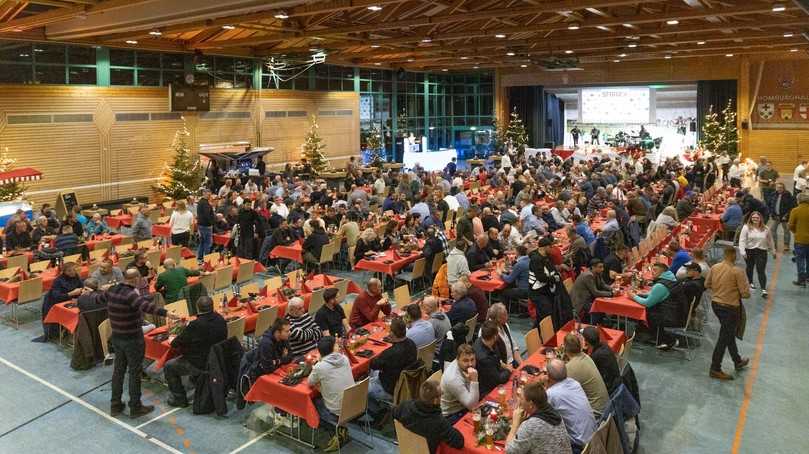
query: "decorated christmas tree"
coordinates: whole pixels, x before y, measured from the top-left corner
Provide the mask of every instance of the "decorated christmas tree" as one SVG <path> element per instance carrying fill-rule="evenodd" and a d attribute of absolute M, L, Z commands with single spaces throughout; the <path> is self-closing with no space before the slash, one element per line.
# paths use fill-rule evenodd
<path fill-rule="evenodd" d="M 402 107 L 402 109 L 397 117 L 397 129 L 400 137 L 407 137 L 410 131 L 409 118 L 406 109 Z"/>
<path fill-rule="evenodd" d="M 8 202 L 22 199 L 27 188 L 27 187 L 18 182 L 9 183 L 0 185 L 0 202 Z M 16 164 L 16 160 L 8 156 L 8 148 L 4 148 L 0 154 L 0 173 L 8 172 L 14 170 L 14 165 Z"/>
<path fill-rule="evenodd" d="M 507 148 L 511 146 L 520 151 L 523 152 L 528 142 L 528 134 L 520 117 L 515 108 L 512 112 L 506 129 L 503 134 L 504 143 Z"/>
<path fill-rule="evenodd" d="M 384 161 L 381 155 L 383 148 L 382 137 L 382 133 L 377 125 L 373 125 L 371 130 L 368 135 L 366 144 L 370 165 L 376 167 L 382 167 Z"/>
<path fill-rule="evenodd" d="M 493 130 L 491 134 L 491 146 L 492 150 L 497 152 L 501 151 L 505 144 L 504 129 L 502 124 L 496 119 L 492 122 Z"/>
<path fill-rule="evenodd" d="M 318 132 L 319 127 L 317 123 L 317 118 L 313 115 L 311 118 L 311 126 L 310 130 L 305 137 L 305 142 L 303 145 L 303 157 L 306 158 L 310 165 L 314 174 L 318 175 L 325 171 L 329 166 L 323 152 L 326 146 Z"/>
<path fill-rule="evenodd" d="M 722 112 L 723 122 L 720 129 L 723 147 L 721 154 L 722 154 L 733 160 L 738 154 L 738 147 L 739 139 L 737 125 L 737 119 L 736 112 L 733 108 L 731 101 L 729 100 L 725 108 Z"/>
<path fill-rule="evenodd" d="M 154 189 L 158 192 L 176 200 L 185 198 L 189 195 L 197 192 L 203 184 L 204 174 L 199 158 L 191 153 L 189 143 L 190 133 L 184 123 L 182 128 L 175 133 L 172 145 L 175 155 L 172 164 L 165 164 L 162 181 Z"/>
<path fill-rule="evenodd" d="M 730 101 L 721 113 L 715 112 L 713 106 L 711 106 L 703 121 L 699 144 L 702 149 L 712 154 L 726 156 L 732 159 L 736 157 L 738 153 L 738 144 L 739 140 L 736 122 L 736 113 Z"/>

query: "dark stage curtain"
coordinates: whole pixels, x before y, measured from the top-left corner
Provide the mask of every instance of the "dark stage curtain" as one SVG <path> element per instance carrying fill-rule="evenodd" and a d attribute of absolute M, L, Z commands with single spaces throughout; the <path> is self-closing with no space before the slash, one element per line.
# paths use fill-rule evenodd
<path fill-rule="evenodd" d="M 714 112 L 721 112 L 726 106 L 729 100 L 738 113 L 737 98 L 737 80 L 703 80 L 697 82 L 697 138 L 700 135 L 705 116 L 713 105 Z"/>
<path fill-rule="evenodd" d="M 529 138 L 528 147 L 535 148 L 542 144 L 544 132 L 543 121 L 543 95 L 544 91 L 542 86 L 518 86 L 518 87 L 508 87 L 508 97 L 509 107 L 508 118 L 510 118 L 511 112 L 516 111 L 524 123 Z"/>
<path fill-rule="evenodd" d="M 545 136 L 543 146 L 552 144 L 551 148 L 555 146 L 563 144 L 564 136 L 564 102 L 555 95 L 550 93 L 545 93 Z"/>

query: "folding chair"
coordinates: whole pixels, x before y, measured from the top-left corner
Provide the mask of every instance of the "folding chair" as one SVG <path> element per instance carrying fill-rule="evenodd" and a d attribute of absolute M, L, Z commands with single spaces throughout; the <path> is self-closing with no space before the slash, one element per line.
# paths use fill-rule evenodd
<path fill-rule="evenodd" d="M 215 287 L 215 282 L 216 274 L 208 274 L 200 276 L 200 277 L 198 282 L 204 286 L 208 294 L 211 295 L 214 293 Z"/>
<path fill-rule="evenodd" d="M 103 362 L 105 365 L 111 357 L 109 350 L 109 341 L 112 335 L 111 326 L 109 319 L 102 322 L 98 327 L 98 331 L 101 345 L 104 357 Z"/>
<path fill-rule="evenodd" d="M 334 254 L 330 242 L 322 247 L 320 257 L 317 266 L 318 274 L 323 273 L 324 265 L 326 265 L 333 262 Z"/>
<path fill-rule="evenodd" d="M 402 309 L 406 306 L 410 304 L 411 300 L 411 296 L 407 285 L 403 285 L 398 287 L 394 289 L 394 300 L 396 304 L 397 308 Z"/>
<path fill-rule="evenodd" d="M 340 414 L 337 423 L 337 427 L 343 426 L 348 430 L 347 423 L 359 417 L 367 414 L 368 395 L 369 377 L 344 390 Z M 373 437 L 367 417 L 365 419 L 366 432 Z M 337 450 L 341 453 L 341 447 Z M 369 448 L 373 449 L 370 445 Z"/>
<path fill-rule="evenodd" d="M 146 240 L 142 240 L 137 242 L 137 245 L 138 249 L 151 249 L 154 245 L 154 240 L 150 239 Z"/>
<path fill-rule="evenodd" d="M 632 347 L 634 342 L 635 334 L 633 333 L 632 337 L 626 340 L 622 346 L 618 354 L 618 359 L 619 367 L 622 373 L 628 362 Z"/>
<path fill-rule="evenodd" d="M 15 276 L 19 271 L 21 267 L 8 267 L 0 271 L 0 280 L 8 280 Z"/>
<path fill-rule="evenodd" d="M 423 257 L 418 259 L 414 262 L 413 271 L 411 272 L 402 272 L 395 276 L 395 280 L 396 279 L 407 282 L 409 289 L 411 282 L 413 285 L 412 292 L 415 292 L 415 282 L 420 279 L 424 278 L 426 267 L 426 258 Z"/>
<path fill-rule="evenodd" d="M 112 241 L 110 240 L 103 240 L 95 243 L 94 248 L 94 250 L 100 250 L 104 252 L 108 251 L 112 246 Z"/>
<path fill-rule="evenodd" d="M 172 246 L 167 248 L 165 254 L 165 259 L 173 259 L 176 263 L 180 263 L 183 261 L 182 256 L 182 246 Z M 196 259 L 192 259 L 195 261 L 196 263 Z"/>
<path fill-rule="evenodd" d="M 92 263 L 93 262 L 99 262 L 103 260 L 104 256 L 107 252 L 107 250 L 100 249 L 96 249 L 89 251 L 89 257 Z"/>
<path fill-rule="evenodd" d="M 342 303 L 341 305 L 346 316 L 346 317 L 350 319 L 353 308 L 354 303 L 353 301 L 351 302 Z"/>
<path fill-rule="evenodd" d="M 300 279 L 300 270 L 296 269 L 286 274 L 286 275 L 288 279 L 290 288 L 297 288 L 299 279 Z"/>
<path fill-rule="evenodd" d="M 444 262 L 444 258 L 445 258 L 444 252 L 439 252 L 434 256 L 432 264 L 431 271 L 432 275 L 436 275 L 439 271 L 441 266 Z"/>
<path fill-rule="evenodd" d="M 338 301 L 342 301 L 347 296 L 348 292 L 348 287 L 349 281 L 346 279 L 342 279 L 333 283 L 334 287 L 338 289 L 337 297 Z"/>
<path fill-rule="evenodd" d="M 19 306 L 32 303 L 38 301 L 42 297 L 43 291 L 43 281 L 41 277 L 37 277 L 19 282 L 19 287 L 17 300 L 12 303 L 12 311 L 11 318 L 15 323 L 16 328 L 19 329 L 19 319 L 17 315 L 17 310 Z"/>
<path fill-rule="evenodd" d="M 50 261 L 48 260 L 43 260 L 41 261 L 33 262 L 29 264 L 29 271 L 32 273 L 41 273 L 45 271 L 50 265 Z"/>
<path fill-rule="evenodd" d="M 265 331 L 267 331 L 274 323 L 278 316 L 278 306 L 272 306 L 267 308 L 260 310 L 257 317 L 255 330 L 252 337 L 257 341 Z"/>
<path fill-rule="evenodd" d="M 531 355 L 536 352 L 541 348 L 542 344 L 540 340 L 539 332 L 537 328 L 533 328 L 526 333 L 524 337 L 526 352 L 526 357 Z"/>
<path fill-rule="evenodd" d="M 223 289 L 228 288 L 232 285 L 232 266 L 225 266 L 227 267 L 220 268 L 215 271 L 214 291 L 218 291 Z"/>
<path fill-rule="evenodd" d="M 547 316 L 541 320 L 539 326 L 540 343 L 544 345 L 547 342 L 555 335 L 552 319 L 550 316 Z"/>
<path fill-rule="evenodd" d="M 188 318 L 189 316 L 188 304 L 186 300 L 182 299 L 169 304 L 165 305 L 164 309 L 168 312 L 178 317 Z"/>
<path fill-rule="evenodd" d="M 691 350 L 690 339 L 701 339 L 702 336 L 698 333 L 689 331 L 689 326 L 694 309 L 698 303 L 698 300 L 695 296 L 689 306 L 688 316 L 684 325 L 682 328 L 678 327 L 663 327 L 664 332 L 684 339 L 686 343 L 685 349 L 679 348 L 675 348 L 674 350 L 685 352 L 685 358 L 690 361 L 693 359 Z"/>
<path fill-rule="evenodd" d="M 218 263 L 220 255 L 219 253 L 210 253 L 203 256 L 203 261 L 210 264 Z"/>
<path fill-rule="evenodd" d="M 432 370 L 432 366 L 436 350 L 437 342 L 435 339 L 434 341 L 417 349 L 417 358 L 420 359 L 428 370 Z"/>
<path fill-rule="evenodd" d="M 325 303 L 324 297 L 325 287 L 320 289 L 316 290 L 312 293 L 309 305 L 308 312 L 310 315 L 314 316 L 317 312 Z"/>
<path fill-rule="evenodd" d="M 254 277 L 255 261 L 241 261 L 238 268 L 236 282 L 241 283 L 249 281 Z"/>
<path fill-rule="evenodd" d="M 243 343 L 244 339 L 245 324 L 246 320 L 243 316 L 235 320 L 227 322 L 227 338 L 236 337 L 240 343 Z"/>
<path fill-rule="evenodd" d="M 190 270 L 195 270 L 199 269 L 199 266 L 196 257 L 191 257 L 193 258 L 183 259 L 178 262 L 182 267 L 187 269 Z"/>
<path fill-rule="evenodd" d="M 430 454 L 429 444 L 425 438 L 410 431 L 401 424 L 398 420 L 394 420 L 394 425 L 400 454 Z"/>
<path fill-rule="evenodd" d="M 274 290 L 281 288 L 283 285 L 283 279 L 279 276 L 274 276 L 264 281 L 265 285 L 267 289 L 267 293 L 270 294 Z"/>
<path fill-rule="evenodd" d="M 466 328 L 467 326 L 468 332 L 466 338 L 466 342 L 471 345 L 472 340 L 477 324 L 477 315 L 473 316 L 465 322 Z"/>
<path fill-rule="evenodd" d="M 62 262 L 65 263 L 73 263 L 80 264 L 81 262 L 81 254 L 72 254 L 74 255 L 70 255 L 63 257 Z"/>
<path fill-rule="evenodd" d="M 133 244 L 134 244 L 134 240 L 132 236 L 123 236 L 120 241 L 119 246 L 123 247 L 124 246 L 129 246 Z"/>
<path fill-rule="evenodd" d="M 154 250 L 146 252 L 146 257 L 147 261 L 151 264 L 154 269 L 158 269 L 161 264 L 161 250 Z"/>
<path fill-rule="evenodd" d="M 12 255 L 7 257 L 7 261 L 6 268 L 20 268 L 27 271 L 29 263 L 28 262 L 28 258 L 27 254 L 22 254 L 20 255 Z"/>
<path fill-rule="evenodd" d="M 443 375 L 443 371 L 439 369 L 440 370 L 435 371 L 430 377 L 428 377 L 427 381 L 432 381 L 440 383 L 441 380 Z"/>
<path fill-rule="evenodd" d="M 260 290 L 258 283 L 252 282 L 254 283 L 244 284 L 239 286 L 239 294 L 243 296 L 247 296 L 250 294 L 258 294 Z"/>

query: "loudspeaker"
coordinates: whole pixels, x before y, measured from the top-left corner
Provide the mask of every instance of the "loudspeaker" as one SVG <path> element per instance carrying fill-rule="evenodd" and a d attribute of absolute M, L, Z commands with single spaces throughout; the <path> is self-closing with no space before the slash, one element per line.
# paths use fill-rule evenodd
<path fill-rule="evenodd" d="M 741 128 L 747 130 L 749 128 L 749 124 L 748 120 L 743 120 L 741 123 Z"/>

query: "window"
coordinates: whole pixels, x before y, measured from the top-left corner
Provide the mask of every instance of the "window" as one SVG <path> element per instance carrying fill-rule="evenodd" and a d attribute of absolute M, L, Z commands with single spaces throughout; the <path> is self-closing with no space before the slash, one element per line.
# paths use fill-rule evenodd
<path fill-rule="evenodd" d="M 96 49 L 91 47 L 74 47 L 72 46 L 68 48 L 68 64 L 73 65 L 89 65 L 96 66 Z"/>
<path fill-rule="evenodd" d="M 111 85 L 161 86 L 167 86 L 171 83 L 180 83 L 184 81 L 184 67 L 185 57 L 181 54 L 166 54 L 116 49 L 110 49 L 110 56 L 111 71 L 110 78 Z M 195 73 L 198 80 L 205 80 L 206 75 L 201 73 L 198 77 Z"/>
<path fill-rule="evenodd" d="M 96 71 L 95 67 L 90 68 L 88 67 L 69 67 L 69 71 L 68 84 L 96 85 Z"/>

